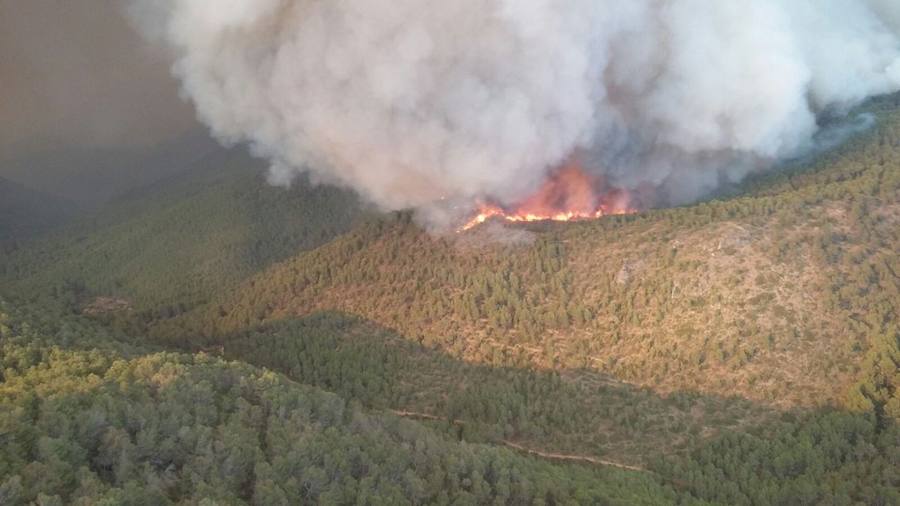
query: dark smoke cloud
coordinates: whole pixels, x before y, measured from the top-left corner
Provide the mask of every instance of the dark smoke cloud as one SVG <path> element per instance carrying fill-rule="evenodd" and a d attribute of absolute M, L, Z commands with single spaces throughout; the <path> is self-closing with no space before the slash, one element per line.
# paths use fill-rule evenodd
<path fill-rule="evenodd" d="M 223 143 L 250 142 L 256 151 L 272 160 L 271 180 L 284 183 L 303 170 L 323 180 L 348 185 L 386 209 L 414 207 L 435 218 L 452 203 L 464 211 L 482 199 L 513 203 L 536 189 L 560 163 L 575 154 L 611 184 L 630 189 L 653 187 L 659 199 L 671 203 L 689 201 L 782 159 L 798 157 L 814 148 L 819 114 L 837 115 L 868 97 L 900 90 L 900 2 L 889 0 L 758 0 L 745 2 L 713 0 L 382 0 L 229 0 L 151 0 L 132 3 L 132 12 L 152 38 L 166 41 L 176 56 L 175 71 L 203 120 Z"/>

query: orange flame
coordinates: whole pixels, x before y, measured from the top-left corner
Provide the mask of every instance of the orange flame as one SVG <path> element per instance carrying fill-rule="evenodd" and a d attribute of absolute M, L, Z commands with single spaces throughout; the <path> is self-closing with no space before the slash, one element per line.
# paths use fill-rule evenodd
<path fill-rule="evenodd" d="M 569 221 L 598 218 L 606 215 L 625 214 L 635 212 L 628 204 L 628 194 L 621 190 L 610 190 L 599 195 L 596 189 L 599 185 L 573 161 L 561 169 L 533 195 L 509 210 L 497 205 L 487 204 L 480 207 L 478 214 L 461 227 L 460 231 L 469 230 L 493 218 L 501 219 L 511 222 L 561 221 Z"/>

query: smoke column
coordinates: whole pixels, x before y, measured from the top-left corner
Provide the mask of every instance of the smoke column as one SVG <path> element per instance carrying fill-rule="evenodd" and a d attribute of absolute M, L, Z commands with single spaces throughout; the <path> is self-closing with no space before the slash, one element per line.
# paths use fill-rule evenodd
<path fill-rule="evenodd" d="M 718 185 L 812 150 L 819 114 L 839 114 L 868 97 L 900 90 L 900 2 L 887 0 L 233 0 L 136 0 L 129 9 L 146 34 L 169 45 L 176 58 L 174 70 L 202 120 L 223 143 L 249 142 L 256 153 L 272 160 L 271 181 L 285 183 L 302 171 L 321 181 L 348 186 L 385 209 L 415 208 L 434 219 L 450 208 L 465 213 L 482 200 L 511 204 L 530 195 L 564 162 L 576 153 L 586 170 L 623 189 L 653 188 L 661 203 L 687 202 L 715 190 Z"/>

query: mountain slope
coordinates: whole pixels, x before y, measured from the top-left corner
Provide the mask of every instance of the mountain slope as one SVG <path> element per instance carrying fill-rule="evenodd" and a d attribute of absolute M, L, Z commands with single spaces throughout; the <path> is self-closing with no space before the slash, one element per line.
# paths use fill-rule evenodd
<path fill-rule="evenodd" d="M 125 356 L 116 353 L 114 345 L 88 351 L 59 347 L 58 334 L 46 334 L 13 313 L 0 312 L 0 363 L 4 375 L 0 389 L 0 504 L 14 506 L 29 504 L 274 504 L 448 504 L 452 503 L 539 504 L 666 504 L 678 501 L 676 492 L 649 474 L 601 468 L 554 464 L 516 454 L 513 450 L 451 441 L 419 424 L 387 414 L 365 413 L 332 394 L 294 383 L 274 373 L 206 356 L 165 353 Z M 686 495 L 683 504 L 704 504 Z"/>
<path fill-rule="evenodd" d="M 221 341 L 218 349 L 225 357 L 275 369 L 302 383 L 319 386 L 368 407 L 406 413 L 415 418 L 437 420 L 452 435 L 470 441 L 517 444 L 540 451 L 593 456 L 621 464 L 644 465 L 661 455 L 681 453 L 698 445 L 700 441 L 727 430 L 737 431 L 772 424 L 780 414 L 737 398 L 719 398 L 687 394 L 663 397 L 593 372 L 569 370 L 543 371 L 482 365 L 460 361 L 437 349 L 427 348 L 370 323 L 335 313 L 321 313 L 299 320 L 281 321 L 236 333 Z"/>
<path fill-rule="evenodd" d="M 750 180 L 727 198 L 685 207 L 569 224 L 486 225 L 466 233 L 437 236 L 423 232 L 407 213 L 370 217 L 347 192 L 300 184 L 289 190 L 267 187 L 250 160 L 232 155 L 205 160 L 197 170 L 134 192 L 96 216 L 2 256 L 3 290 L 28 308 L 28 317 L 0 316 L 0 502 L 69 500 L 87 503 L 140 496 L 153 503 L 210 500 L 234 503 L 352 502 L 370 493 L 388 503 L 441 502 L 669 504 L 896 504 L 899 498 L 900 331 L 900 105 L 896 96 L 868 104 L 879 126 L 838 149 L 774 175 Z M 645 470 L 632 474 L 609 464 Z"/>
<path fill-rule="evenodd" d="M 568 464 L 583 457 L 540 452 L 510 441 L 493 445 L 458 441 L 441 420 L 422 423 L 402 420 L 393 414 L 360 409 L 355 396 L 341 398 L 265 370 L 203 354 L 160 353 L 120 341 L 89 320 L 77 315 L 47 317 L 47 310 L 21 310 L 0 300 L 0 481 L 0 500 L 4 504 L 203 504 L 293 504 L 309 502 L 327 504 L 608 504 L 612 505 L 727 504 L 897 504 L 900 478 L 896 467 L 898 425 L 879 426 L 874 416 L 834 412 L 788 421 L 770 430 L 731 433 L 654 464 L 652 471 L 632 471 L 609 465 Z M 553 389 L 529 392 L 552 403 Z M 345 375 L 360 368 L 351 359 L 342 365 Z M 342 393 L 353 387 L 346 376 L 338 382 Z M 308 358 L 329 363 L 328 355 L 315 353 Z M 470 378 L 477 383 L 487 377 L 481 373 Z"/>
<path fill-rule="evenodd" d="M 154 336 L 169 340 L 211 338 L 264 322 L 326 310 L 338 310 L 364 317 L 429 346 L 437 346 L 467 360 L 502 365 L 587 368 L 664 392 L 687 390 L 725 396 L 736 395 L 780 407 L 877 404 L 894 406 L 895 376 L 888 371 L 881 387 L 870 385 L 873 359 L 882 363 L 895 353 L 900 299 L 900 150 L 900 111 L 893 102 L 878 104 L 879 126 L 866 135 L 792 173 L 749 185 L 743 197 L 584 223 L 480 229 L 460 236 L 436 237 L 420 231 L 403 213 L 379 224 L 363 226 L 315 250 L 278 263 L 206 307 L 155 326 Z M 498 234 L 515 235 L 515 242 L 496 240 Z"/>

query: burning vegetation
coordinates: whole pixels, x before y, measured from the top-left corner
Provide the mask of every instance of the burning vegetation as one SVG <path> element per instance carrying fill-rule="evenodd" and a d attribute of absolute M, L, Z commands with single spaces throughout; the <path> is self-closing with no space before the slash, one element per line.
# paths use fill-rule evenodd
<path fill-rule="evenodd" d="M 608 215 L 625 214 L 635 212 L 630 203 L 630 194 L 622 189 L 610 188 L 602 178 L 596 178 L 585 173 L 577 162 L 570 162 L 548 179 L 538 191 L 517 205 L 506 207 L 489 203 L 481 205 L 477 214 L 460 228 L 460 232 L 469 230 L 495 217 L 511 222 L 566 221 L 593 219 Z"/>

